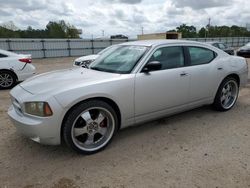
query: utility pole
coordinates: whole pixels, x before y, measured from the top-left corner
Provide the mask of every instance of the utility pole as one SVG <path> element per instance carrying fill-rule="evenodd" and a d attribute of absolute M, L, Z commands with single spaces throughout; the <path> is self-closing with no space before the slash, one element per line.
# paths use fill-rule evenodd
<path fill-rule="evenodd" d="M 209 30 L 211 23 L 211 18 L 209 16 L 208 21 L 207 29 L 208 27 L 207 37 L 209 34 Z"/>
<path fill-rule="evenodd" d="M 102 35 L 104 38 L 104 30 L 102 30 Z"/>
<path fill-rule="evenodd" d="M 144 28 L 145 27 L 141 26 L 141 33 L 143 36 L 144 32 Z"/>

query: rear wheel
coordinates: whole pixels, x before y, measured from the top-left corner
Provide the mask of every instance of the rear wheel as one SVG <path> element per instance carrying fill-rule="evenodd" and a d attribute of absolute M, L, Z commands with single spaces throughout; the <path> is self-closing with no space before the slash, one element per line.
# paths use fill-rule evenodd
<path fill-rule="evenodd" d="M 95 153 L 105 148 L 110 142 L 114 135 L 117 130 L 118 125 L 118 121 L 116 113 L 110 105 L 102 101 L 96 101 L 88 101 L 79 105 L 73 109 L 66 119 L 63 129 L 63 136 L 65 141 L 68 146 L 79 153 L 86 154 L 90 154 Z"/>
<path fill-rule="evenodd" d="M 227 111 L 231 109 L 235 104 L 237 100 L 239 91 L 239 85 L 236 79 L 232 78 L 233 77 L 229 77 L 225 79 L 224 79 L 220 86 L 218 90 L 213 104 L 216 110 L 223 111 Z"/>
<path fill-rule="evenodd" d="M 0 89 L 9 89 L 15 86 L 17 80 L 15 75 L 12 72 L 8 71 L 0 71 Z"/>

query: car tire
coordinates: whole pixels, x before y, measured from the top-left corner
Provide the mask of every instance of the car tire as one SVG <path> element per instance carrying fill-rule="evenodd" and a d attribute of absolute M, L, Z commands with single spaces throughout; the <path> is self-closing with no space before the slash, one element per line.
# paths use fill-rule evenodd
<path fill-rule="evenodd" d="M 13 88 L 16 84 L 17 83 L 17 79 L 15 75 L 15 74 L 10 71 L 2 70 L 0 70 L 0 89 L 9 89 Z"/>
<path fill-rule="evenodd" d="M 80 104 L 73 108 L 67 116 L 65 122 L 63 126 L 63 137 L 66 144 L 72 149 L 77 152 L 81 154 L 92 154 L 98 152 L 102 150 L 110 143 L 118 128 L 118 120 L 117 115 L 113 108 L 107 103 L 103 101 L 97 100 L 93 100 L 91 101 L 87 101 Z"/>
<path fill-rule="evenodd" d="M 239 84 L 235 78 L 231 77 L 228 77 L 224 79 L 220 85 L 216 94 L 213 105 L 216 110 L 221 111 L 227 111 L 231 109 L 235 104 L 237 100 L 239 92 Z"/>

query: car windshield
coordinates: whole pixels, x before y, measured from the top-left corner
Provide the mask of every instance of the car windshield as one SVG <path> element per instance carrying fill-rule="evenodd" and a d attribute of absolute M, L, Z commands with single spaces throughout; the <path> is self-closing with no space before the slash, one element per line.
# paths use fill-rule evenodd
<path fill-rule="evenodd" d="M 250 47 L 250 43 L 247 43 L 246 46 Z"/>
<path fill-rule="evenodd" d="M 100 71 L 116 73 L 125 74 L 130 73 L 139 60 L 142 58 L 146 51 L 147 51 L 148 47 L 143 46 L 129 45 L 118 45 L 111 48 L 104 53 L 98 58 L 96 60 L 90 67 L 90 69 L 92 69 Z"/>
<path fill-rule="evenodd" d="M 113 48 L 115 48 L 115 46 L 110 46 L 102 50 L 98 53 L 98 55 L 102 55 L 103 54 L 109 50 Z"/>

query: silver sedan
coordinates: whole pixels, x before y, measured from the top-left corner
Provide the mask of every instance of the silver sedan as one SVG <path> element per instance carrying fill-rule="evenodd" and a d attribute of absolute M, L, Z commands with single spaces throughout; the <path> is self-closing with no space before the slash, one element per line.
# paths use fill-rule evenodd
<path fill-rule="evenodd" d="M 213 46 L 197 42 L 176 40 L 153 40 L 151 41 L 140 41 L 130 42 L 118 45 L 103 54 L 88 68 L 73 68 L 66 70 L 60 70 L 36 76 L 22 83 L 11 90 L 12 104 L 8 112 L 9 116 L 15 125 L 18 131 L 35 141 L 44 144 L 57 145 L 64 141 L 71 148 L 79 153 L 90 154 L 97 152 L 105 148 L 119 129 L 181 112 L 202 106 L 212 104 L 217 111 L 226 111 L 232 108 L 236 102 L 239 92 L 239 88 L 247 84 L 248 70 L 246 59 L 239 57 L 233 57 Z"/>

